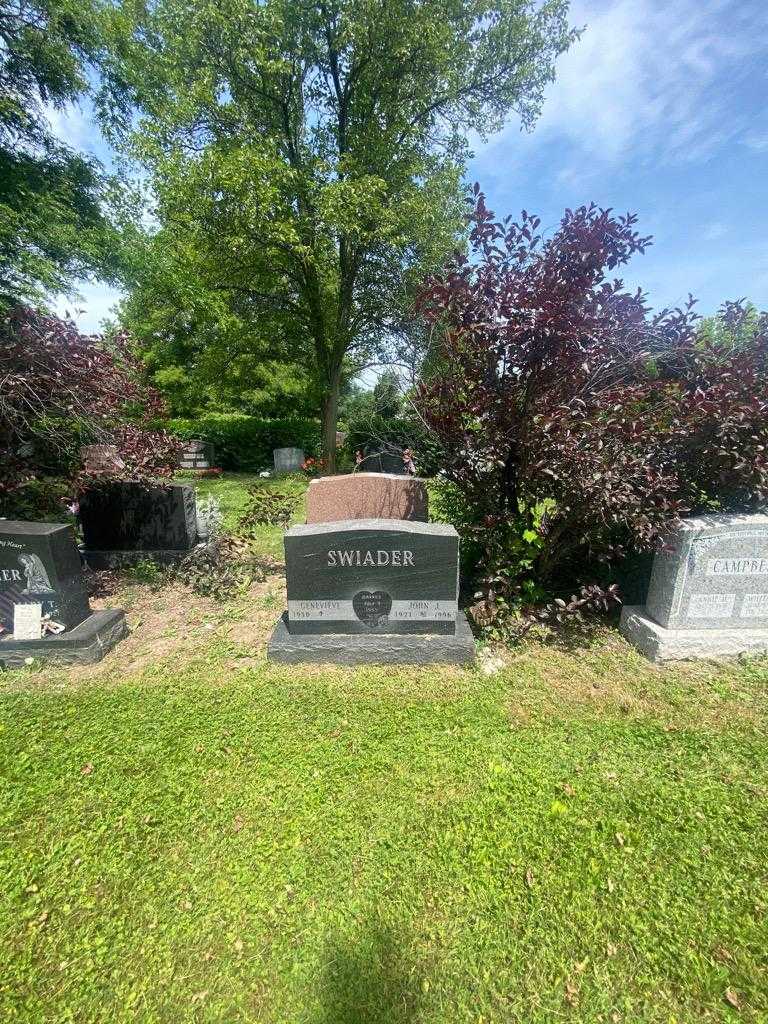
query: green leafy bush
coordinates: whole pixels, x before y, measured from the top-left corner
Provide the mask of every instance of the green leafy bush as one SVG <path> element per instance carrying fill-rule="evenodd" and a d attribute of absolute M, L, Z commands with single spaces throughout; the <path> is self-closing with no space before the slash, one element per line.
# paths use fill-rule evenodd
<path fill-rule="evenodd" d="M 165 426 L 174 434 L 183 439 L 199 438 L 213 444 L 216 464 L 224 470 L 252 471 L 273 466 L 273 449 L 283 447 L 301 447 L 307 456 L 317 454 L 320 438 L 318 421 L 296 418 L 266 420 L 239 413 L 211 413 L 196 419 L 171 419 Z"/>
<path fill-rule="evenodd" d="M 43 477 L 28 480 L 9 492 L 0 491 L 0 514 L 3 518 L 26 521 L 73 522 L 73 517 L 67 505 L 71 492 L 71 488 L 67 480 L 56 477 Z"/>
<path fill-rule="evenodd" d="M 226 600 L 246 591 L 252 582 L 263 580 L 265 574 L 252 555 L 243 550 L 248 545 L 231 538 L 223 537 L 194 549 L 179 563 L 171 569 L 169 576 L 172 581 L 180 583 L 199 595 L 221 601 Z"/>
<path fill-rule="evenodd" d="M 260 483 L 255 483 L 248 488 L 248 502 L 238 522 L 238 531 L 241 535 L 250 536 L 256 527 L 266 525 L 287 527 L 296 508 L 298 501 L 297 495 L 276 491 Z"/>

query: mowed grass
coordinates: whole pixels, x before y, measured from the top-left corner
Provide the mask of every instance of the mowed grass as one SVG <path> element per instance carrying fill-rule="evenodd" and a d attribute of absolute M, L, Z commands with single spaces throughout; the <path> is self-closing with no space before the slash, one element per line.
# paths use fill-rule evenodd
<path fill-rule="evenodd" d="M 239 519 L 247 508 L 248 501 L 247 488 L 256 483 L 265 489 L 295 496 L 296 508 L 292 522 L 299 523 L 305 521 L 305 495 L 308 482 L 302 475 L 292 474 L 263 480 L 256 474 L 228 473 L 221 478 L 191 480 L 199 498 L 203 499 L 209 494 L 214 494 L 221 506 L 225 529 L 231 532 L 237 532 Z M 255 541 L 260 554 L 271 559 L 283 560 L 283 530 L 278 527 L 262 525 L 255 528 Z"/>
<path fill-rule="evenodd" d="M 194 647 L 183 637 L 152 659 L 135 657 L 140 631 L 94 671 L 34 668 L 0 676 L 0 1020 L 32 1022 L 251 1022 L 324 1024 L 626 1022 L 767 1021 L 768 1015 L 768 659 L 655 669 L 606 629 L 574 650 L 534 642 L 506 655 L 506 668 L 490 676 L 477 669 L 288 667 L 265 662 L 264 636 L 244 628 L 254 596 L 200 610 Z"/>

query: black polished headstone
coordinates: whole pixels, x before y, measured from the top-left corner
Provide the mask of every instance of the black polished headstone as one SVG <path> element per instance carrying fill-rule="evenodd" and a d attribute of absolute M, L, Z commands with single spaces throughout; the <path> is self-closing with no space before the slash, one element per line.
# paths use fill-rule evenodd
<path fill-rule="evenodd" d="M 401 455 L 381 452 L 370 452 L 366 449 L 366 454 L 357 467 L 357 472 L 368 472 L 399 475 L 408 475 L 405 464 Z"/>
<path fill-rule="evenodd" d="M 288 629 L 291 634 L 403 634 L 414 633 L 454 635 L 458 610 L 458 536 L 453 526 L 400 520 L 362 519 L 295 526 L 285 534 L 285 544 L 288 600 Z"/>
<path fill-rule="evenodd" d="M 14 605 L 22 603 L 41 603 L 43 616 L 70 629 L 85 620 L 91 613 L 80 557 L 71 526 L 66 525 L 4 520 L 0 520 L 0 620 L 4 633 L 12 633 L 14 618 Z"/>
<path fill-rule="evenodd" d="M 150 485 L 131 482 L 118 482 L 101 489 L 88 490 L 80 499 L 80 515 L 86 552 L 130 551 L 135 552 L 182 552 L 190 550 L 197 543 L 197 522 L 194 491 L 188 484 L 175 483 Z"/>

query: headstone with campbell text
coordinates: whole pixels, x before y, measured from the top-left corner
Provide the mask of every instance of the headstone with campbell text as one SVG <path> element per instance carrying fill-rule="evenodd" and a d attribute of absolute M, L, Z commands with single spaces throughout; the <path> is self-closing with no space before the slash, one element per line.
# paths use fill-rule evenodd
<path fill-rule="evenodd" d="M 683 520 L 669 531 L 655 557 L 645 606 L 625 608 L 622 617 L 622 629 L 631 639 L 644 637 L 643 630 L 653 632 L 653 643 L 646 638 L 646 645 L 657 658 L 713 656 L 768 649 L 768 514 L 711 514 Z"/>
<path fill-rule="evenodd" d="M 378 662 L 468 662 L 474 657 L 474 644 L 465 616 L 458 609 L 458 574 L 459 536 L 451 525 L 391 519 L 359 519 L 294 526 L 285 536 L 288 610 L 278 624 L 269 646 L 269 655 L 275 660 L 289 661 Z"/>

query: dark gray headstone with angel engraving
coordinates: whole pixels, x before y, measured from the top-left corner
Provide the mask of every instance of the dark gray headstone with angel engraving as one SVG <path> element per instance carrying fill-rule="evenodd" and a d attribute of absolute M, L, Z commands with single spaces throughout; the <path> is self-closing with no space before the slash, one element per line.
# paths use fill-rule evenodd
<path fill-rule="evenodd" d="M 72 529 L 69 525 L 5 520 L 0 520 L 0 664 L 11 667 L 23 664 L 30 658 L 55 658 L 68 663 L 89 663 L 97 660 L 126 633 L 124 614 L 118 609 L 91 612 L 80 558 Z"/>

